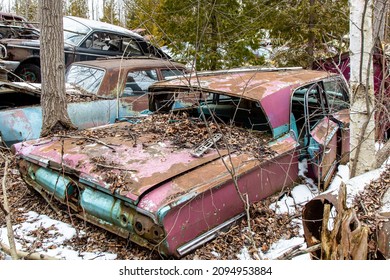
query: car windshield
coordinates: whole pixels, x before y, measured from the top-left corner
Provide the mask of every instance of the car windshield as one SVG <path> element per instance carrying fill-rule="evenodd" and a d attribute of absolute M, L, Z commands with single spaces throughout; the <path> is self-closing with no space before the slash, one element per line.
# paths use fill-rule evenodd
<path fill-rule="evenodd" d="M 76 65 L 72 65 L 69 70 L 66 77 L 66 82 L 84 90 L 92 94 L 97 94 L 103 78 L 104 76 L 104 70 L 90 67 Z"/>
<path fill-rule="evenodd" d="M 90 31 L 91 29 L 88 27 L 70 18 L 64 17 L 63 21 L 64 27 L 64 42 L 76 46 L 80 44 L 80 43 Z"/>

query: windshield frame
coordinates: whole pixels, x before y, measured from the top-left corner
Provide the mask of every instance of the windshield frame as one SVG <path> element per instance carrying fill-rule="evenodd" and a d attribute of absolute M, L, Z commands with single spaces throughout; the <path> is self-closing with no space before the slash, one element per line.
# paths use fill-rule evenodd
<path fill-rule="evenodd" d="M 78 21 L 68 17 L 64 17 L 63 19 L 63 23 L 64 41 L 66 43 L 75 46 L 79 46 L 84 40 L 92 30 L 92 28 Z M 76 38 L 74 39 L 69 39 L 71 38 Z"/>

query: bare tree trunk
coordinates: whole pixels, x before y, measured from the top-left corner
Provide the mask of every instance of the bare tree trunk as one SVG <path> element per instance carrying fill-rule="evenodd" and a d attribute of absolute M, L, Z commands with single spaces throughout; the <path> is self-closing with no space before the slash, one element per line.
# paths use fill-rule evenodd
<path fill-rule="evenodd" d="M 350 60 L 351 76 L 350 80 L 351 96 L 351 111 L 350 116 L 351 122 L 350 133 L 351 137 L 350 141 L 351 151 L 350 161 L 352 177 L 366 172 L 374 167 L 375 161 L 375 123 L 374 112 L 375 104 L 373 80 L 373 69 L 372 54 L 374 45 L 373 38 L 372 16 L 373 12 L 372 0 L 350 0 Z"/>
<path fill-rule="evenodd" d="M 41 15 L 40 19 L 41 29 L 41 36 L 40 40 L 41 46 L 41 51 L 42 91 L 41 101 L 43 120 L 41 136 L 46 136 L 58 129 L 73 129 L 77 128 L 72 123 L 68 115 L 67 108 L 67 104 L 65 90 L 65 74 L 64 51 L 64 47 L 62 5 L 63 1 L 40 0 L 40 9 Z"/>

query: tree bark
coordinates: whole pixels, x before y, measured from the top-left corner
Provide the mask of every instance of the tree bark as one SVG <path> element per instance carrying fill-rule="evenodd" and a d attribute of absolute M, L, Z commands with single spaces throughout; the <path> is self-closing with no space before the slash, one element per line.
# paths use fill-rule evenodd
<path fill-rule="evenodd" d="M 68 115 L 65 88 L 65 72 L 64 47 L 62 5 L 63 1 L 40 0 L 40 7 L 41 15 L 40 19 L 41 29 L 40 45 L 42 84 L 42 90 L 41 103 L 43 119 L 41 136 L 46 136 L 58 129 L 73 129 L 77 128 L 72 123 Z"/>
<path fill-rule="evenodd" d="M 373 69 L 372 54 L 374 46 L 373 37 L 372 17 L 373 11 L 372 0 L 350 0 L 350 60 L 351 76 L 350 74 L 351 107 L 350 120 L 351 118 L 350 131 L 350 140 L 351 154 L 350 159 L 351 173 L 351 177 L 359 175 L 372 169 L 375 163 L 375 123 L 374 112 L 375 104 L 373 78 Z"/>

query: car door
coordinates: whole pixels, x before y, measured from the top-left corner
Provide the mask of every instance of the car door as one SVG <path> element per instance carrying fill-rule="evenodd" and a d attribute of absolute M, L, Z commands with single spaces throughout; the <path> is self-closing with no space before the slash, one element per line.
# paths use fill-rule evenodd
<path fill-rule="evenodd" d="M 323 81 L 323 84 L 326 96 L 328 107 L 329 115 L 339 126 L 340 130 L 338 142 L 338 148 L 340 156 L 339 160 L 340 164 L 344 164 L 349 161 L 350 147 L 350 133 L 349 129 L 350 119 L 350 114 L 349 91 L 348 86 L 342 77 L 336 76 L 337 77 L 332 77 Z"/>
<path fill-rule="evenodd" d="M 340 146 L 339 140 L 340 126 L 329 113 L 327 98 L 322 83 L 315 83 L 308 88 L 304 97 L 304 106 L 305 128 L 307 137 L 305 140 L 306 145 L 305 148 L 309 161 L 309 167 L 312 176 L 317 182 L 317 184 L 325 188 L 329 185 L 332 176 L 337 166 L 340 153 L 339 144 Z"/>

